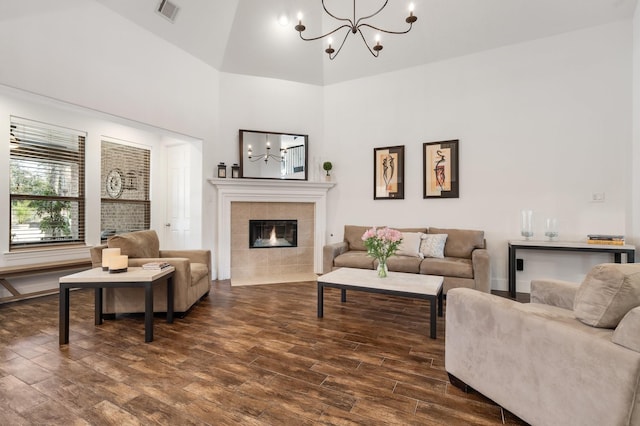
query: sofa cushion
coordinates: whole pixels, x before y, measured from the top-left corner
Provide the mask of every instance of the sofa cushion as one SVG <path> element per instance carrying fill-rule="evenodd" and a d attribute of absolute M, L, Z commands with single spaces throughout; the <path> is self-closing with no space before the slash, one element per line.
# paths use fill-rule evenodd
<path fill-rule="evenodd" d="M 640 307 L 636 307 L 628 312 L 619 323 L 613 334 L 612 341 L 617 344 L 640 353 L 640 333 L 637 332 L 640 328 Z"/>
<path fill-rule="evenodd" d="M 581 322 L 595 327 L 608 328 L 615 328 L 623 317 L 633 308 L 640 305 L 640 264 L 601 264 L 592 268 L 577 291 L 574 303 L 574 314 Z"/>
<path fill-rule="evenodd" d="M 334 259 L 334 267 L 345 267 L 365 269 L 374 269 L 374 259 L 367 255 L 366 251 L 359 251 L 350 251 L 342 254 L 338 256 Z"/>
<path fill-rule="evenodd" d="M 422 238 L 425 234 L 418 232 L 402 232 L 402 241 L 397 250 L 396 255 L 401 256 L 407 256 L 419 258 L 423 257 L 420 251 L 420 247 Z"/>
<path fill-rule="evenodd" d="M 123 234 L 116 235 L 109 238 L 106 245 L 110 248 L 121 248 L 121 255 L 126 255 L 132 258 L 159 258 L 159 240 L 155 230 L 146 230 L 144 231 L 139 231 Z"/>
<path fill-rule="evenodd" d="M 420 265 L 423 259 L 418 257 L 402 256 L 390 256 L 387 261 L 388 270 L 396 272 L 419 273 L 420 269 Z M 377 262 L 376 265 L 377 268 Z"/>
<path fill-rule="evenodd" d="M 420 264 L 420 272 L 421 274 L 463 278 L 474 278 L 473 271 L 472 261 L 469 259 L 446 257 L 442 259 L 436 258 L 425 258 Z"/>
<path fill-rule="evenodd" d="M 367 250 L 363 240 L 362 239 L 363 234 L 372 227 L 366 226 L 345 225 L 344 234 L 344 241 L 348 243 L 349 247 L 349 250 L 354 250 L 365 251 Z"/>
<path fill-rule="evenodd" d="M 447 240 L 445 246 L 444 255 L 447 257 L 471 258 L 471 254 L 474 249 L 485 247 L 484 240 L 484 231 L 471 230 L 455 229 L 429 228 L 429 234 L 448 234 Z"/>
<path fill-rule="evenodd" d="M 403 233 L 408 232 L 419 232 L 424 234 L 428 232 L 428 228 L 424 227 L 426 228 L 394 228 Z"/>
<path fill-rule="evenodd" d="M 191 275 L 191 285 L 193 286 L 197 284 L 203 277 L 207 276 L 209 270 L 206 264 L 199 263 L 190 263 Z"/>
<path fill-rule="evenodd" d="M 448 235 L 446 234 L 423 234 L 422 240 L 420 246 L 420 253 L 425 257 L 440 258 L 444 258 L 444 249 Z"/>

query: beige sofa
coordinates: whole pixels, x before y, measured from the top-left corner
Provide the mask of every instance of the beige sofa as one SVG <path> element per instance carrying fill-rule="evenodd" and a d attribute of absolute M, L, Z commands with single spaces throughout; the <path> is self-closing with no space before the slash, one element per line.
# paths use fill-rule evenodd
<path fill-rule="evenodd" d="M 523 304 L 507 299 L 466 289 L 453 289 L 448 293 L 446 310 L 445 366 L 452 382 L 466 390 L 473 388 L 532 425 L 608 425 L 640 425 L 640 264 L 603 264 L 593 268 L 581 284 L 550 280 L 531 281 L 531 303 Z"/>
<path fill-rule="evenodd" d="M 160 250 L 158 237 L 154 230 L 138 231 L 114 236 L 109 238 L 106 245 L 97 246 L 90 249 L 93 267 L 102 267 L 102 250 L 108 247 L 121 249 L 121 254 L 129 256 L 129 267 L 141 266 L 145 263 L 151 262 L 164 261 L 169 263 L 176 268 L 174 279 L 174 310 L 178 315 L 186 313 L 192 305 L 209 293 L 212 279 L 210 267 L 211 263 L 211 254 L 209 250 Z M 103 314 L 130 313 L 144 313 L 144 288 L 118 288 L 116 289 L 104 289 Z M 166 312 L 166 283 L 161 283 L 154 291 L 154 312 Z"/>
<path fill-rule="evenodd" d="M 444 276 L 443 289 L 445 295 L 450 288 L 465 287 L 487 292 L 491 291 L 490 270 L 490 262 L 483 231 L 458 229 L 430 228 L 396 228 L 407 235 L 420 233 L 426 235 L 440 235 L 447 234 L 442 257 L 429 257 L 408 254 L 389 257 L 387 265 L 390 271 Z M 323 274 L 338 268 L 345 267 L 367 269 L 377 269 L 377 261 L 367 255 L 366 248 L 361 237 L 370 226 L 364 226 L 346 225 L 344 229 L 344 237 L 342 242 L 326 245 L 323 250 Z"/>

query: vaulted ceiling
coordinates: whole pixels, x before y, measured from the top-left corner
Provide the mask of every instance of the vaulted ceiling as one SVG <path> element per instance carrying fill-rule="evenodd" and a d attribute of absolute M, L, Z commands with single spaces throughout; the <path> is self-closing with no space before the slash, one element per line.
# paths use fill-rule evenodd
<path fill-rule="evenodd" d="M 220 71 L 282 79 L 320 85 L 325 85 L 428 63 L 607 23 L 632 17 L 638 0 L 413 0 L 418 19 L 412 31 L 405 35 L 383 35 L 384 48 L 378 59 L 372 56 L 358 36 L 351 35 L 337 58 L 331 62 L 324 52 L 323 41 L 307 42 L 301 40 L 293 28 L 298 11 L 304 13 L 305 36 L 319 35 L 337 27 L 337 22 L 323 13 L 321 0 L 169 0 L 180 8 L 174 23 L 155 12 L 161 0 L 95 0 L 115 12 L 209 64 Z M 409 0 L 390 0 L 386 9 L 372 21 L 373 25 L 392 30 L 404 30 Z M 326 7 L 337 16 L 352 17 L 354 4 L 348 0 L 325 0 Z M 357 0 L 358 16 L 367 15 L 378 9 L 385 0 Z M 287 26 L 280 25 L 277 18 L 286 13 L 290 22 Z"/>

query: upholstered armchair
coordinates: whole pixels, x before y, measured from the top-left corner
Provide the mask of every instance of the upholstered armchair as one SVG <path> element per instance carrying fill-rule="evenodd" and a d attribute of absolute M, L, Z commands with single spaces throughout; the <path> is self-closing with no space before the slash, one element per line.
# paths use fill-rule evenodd
<path fill-rule="evenodd" d="M 602 264 L 593 268 L 581 284 L 552 280 L 534 280 L 531 284 L 531 303 L 524 304 L 500 297 L 464 288 L 452 289 L 447 293 L 446 310 L 445 365 L 452 383 L 465 390 L 474 389 L 532 425 L 640 425 L 640 264 Z"/>
<path fill-rule="evenodd" d="M 129 267 L 143 266 L 144 263 L 162 261 L 170 263 L 176 270 L 174 277 L 174 312 L 185 314 L 192 305 L 209 293 L 211 284 L 211 254 L 209 250 L 159 250 L 159 238 L 154 230 L 132 232 L 127 234 L 116 235 L 109 238 L 106 245 L 101 245 L 90 249 L 93 267 L 100 267 L 102 263 L 102 250 L 108 248 L 121 248 L 121 254 L 129 256 Z M 128 313 L 144 313 L 144 288 L 118 288 L 116 289 L 104 289 L 103 314 Z M 154 289 L 154 312 L 166 312 L 166 284 L 162 283 Z"/>

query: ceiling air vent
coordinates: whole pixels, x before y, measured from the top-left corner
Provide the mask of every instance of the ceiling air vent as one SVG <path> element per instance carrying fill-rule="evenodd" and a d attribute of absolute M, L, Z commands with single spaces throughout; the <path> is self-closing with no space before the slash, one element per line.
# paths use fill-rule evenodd
<path fill-rule="evenodd" d="M 167 0 L 161 0 L 158 7 L 157 12 L 169 20 L 169 21 L 174 22 L 174 21 L 179 9 L 177 5 Z"/>

